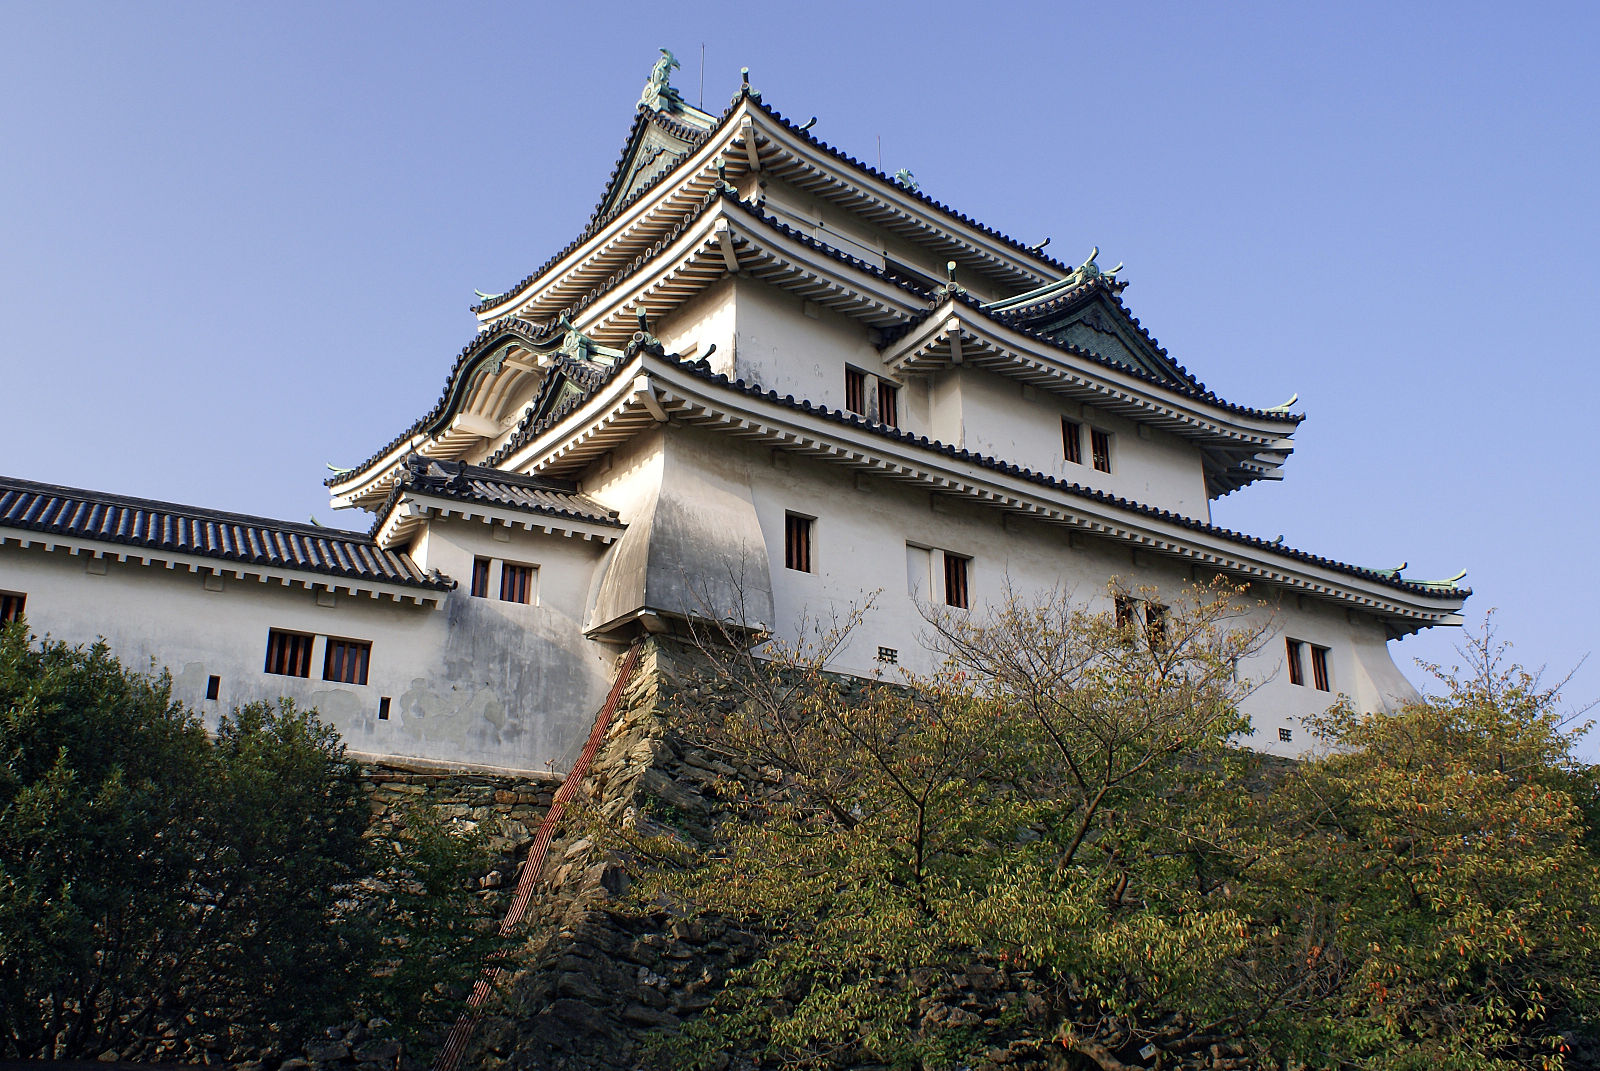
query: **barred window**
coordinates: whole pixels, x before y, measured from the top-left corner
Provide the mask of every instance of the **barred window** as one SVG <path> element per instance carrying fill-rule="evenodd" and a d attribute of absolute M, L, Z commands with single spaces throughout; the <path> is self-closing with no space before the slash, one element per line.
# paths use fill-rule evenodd
<path fill-rule="evenodd" d="M 474 560 L 473 565 L 470 592 L 471 596 L 481 598 L 487 598 L 489 586 L 490 559 L 480 557 Z"/>
<path fill-rule="evenodd" d="M 879 421 L 883 424 L 893 427 L 898 427 L 898 407 L 897 403 L 898 387 L 880 378 L 878 382 L 878 407 Z"/>
<path fill-rule="evenodd" d="M 1062 419 L 1062 426 L 1064 457 L 1066 462 L 1073 464 L 1082 464 L 1082 425 L 1076 421 Z"/>
<path fill-rule="evenodd" d="M 1310 645 L 1314 687 L 1319 690 L 1330 691 L 1330 686 L 1327 657 L 1329 652 L 1328 648 L 1314 645 Z"/>
<path fill-rule="evenodd" d="M 845 409 L 850 412 L 865 416 L 867 414 L 866 397 L 866 374 L 860 370 L 846 367 L 845 372 Z"/>
<path fill-rule="evenodd" d="M 534 584 L 537 573 L 537 566 L 522 565 L 505 562 L 501 567 L 500 597 L 502 601 L 527 604 L 533 601 Z"/>
<path fill-rule="evenodd" d="M 786 515 L 785 540 L 785 566 L 789 569 L 804 572 L 813 572 L 812 553 L 812 534 L 813 518 L 790 513 Z"/>
<path fill-rule="evenodd" d="M 25 593 L 13 592 L 0 592 L 0 625 L 5 625 L 23 616 L 26 597 Z"/>
<path fill-rule="evenodd" d="M 1302 660 L 1302 651 L 1305 645 L 1302 641 L 1291 639 L 1286 639 L 1286 653 L 1290 684 L 1298 686 L 1304 686 L 1305 682 Z"/>
<path fill-rule="evenodd" d="M 1111 434 L 1099 429 L 1091 429 L 1090 437 L 1093 467 L 1097 470 L 1108 473 L 1112 472 L 1111 463 Z"/>
<path fill-rule="evenodd" d="M 1290 742 L 1292 739 L 1292 730 L 1287 728 L 1278 728 L 1278 738 L 1280 742 Z"/>
<path fill-rule="evenodd" d="M 1147 643 L 1153 651 L 1164 645 L 1166 639 L 1167 617 L 1167 606 L 1156 603 L 1146 603 L 1144 610 Z"/>
<path fill-rule="evenodd" d="M 309 677 L 312 649 L 315 636 L 272 629 L 269 633 L 264 671 L 270 674 Z"/>
<path fill-rule="evenodd" d="M 350 684 L 366 685 L 368 681 L 368 670 L 371 648 L 371 641 L 350 640 L 329 638 L 326 645 L 323 674 L 324 680 Z"/>
<path fill-rule="evenodd" d="M 944 552 L 945 603 L 950 606 L 965 609 L 969 607 L 969 563 L 971 558 Z"/>
<path fill-rule="evenodd" d="M 1114 604 L 1115 624 L 1120 629 L 1132 628 L 1137 619 L 1137 601 L 1129 596 L 1120 595 L 1114 597 Z"/>

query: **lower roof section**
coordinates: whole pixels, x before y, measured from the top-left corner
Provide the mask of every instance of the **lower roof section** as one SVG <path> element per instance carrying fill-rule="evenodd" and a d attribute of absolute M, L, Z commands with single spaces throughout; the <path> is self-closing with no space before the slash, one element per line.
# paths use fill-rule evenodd
<path fill-rule="evenodd" d="M 707 366 L 640 354 L 505 461 L 519 470 L 575 474 L 595 457 L 648 427 L 671 423 L 711 427 L 740 439 L 841 464 L 874 477 L 923 486 L 932 493 L 973 499 L 1001 510 L 1255 582 L 1262 582 L 1373 614 L 1384 621 L 1394 636 L 1436 625 L 1459 623 L 1458 612 L 1471 590 L 1448 583 L 1419 582 L 1301 551 L 1005 462 L 713 373 Z"/>
<path fill-rule="evenodd" d="M 107 493 L 0 476 L 0 535 L 9 529 L 76 543 L 105 544 L 138 549 L 144 558 L 210 559 L 235 566 L 285 573 L 310 573 L 340 581 L 336 585 L 407 589 L 418 592 L 444 592 L 454 587 L 454 581 L 437 573 L 426 573 L 406 554 L 380 548 L 368 534 Z"/>

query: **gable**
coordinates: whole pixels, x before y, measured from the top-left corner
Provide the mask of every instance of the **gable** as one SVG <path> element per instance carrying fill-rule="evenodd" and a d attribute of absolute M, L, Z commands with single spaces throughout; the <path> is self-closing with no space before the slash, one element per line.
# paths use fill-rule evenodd
<path fill-rule="evenodd" d="M 1059 342 L 1092 352 L 1110 361 L 1130 367 L 1175 384 L 1189 385 L 1189 380 L 1154 342 L 1114 297 L 1103 290 L 1091 294 L 1087 301 L 1052 310 L 1037 316 L 1016 316 L 1014 322 L 1035 333 Z"/>

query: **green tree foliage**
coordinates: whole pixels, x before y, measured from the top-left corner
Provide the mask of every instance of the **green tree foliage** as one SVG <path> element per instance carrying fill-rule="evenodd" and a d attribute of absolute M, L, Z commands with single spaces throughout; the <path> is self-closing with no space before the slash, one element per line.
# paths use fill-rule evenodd
<path fill-rule="evenodd" d="M 762 660 L 704 643 L 711 675 L 734 702 L 678 712 L 675 730 L 749 773 L 724 779 L 721 818 L 708 842 L 668 832 L 627 838 L 646 875 L 636 891 L 640 905 L 727 918 L 760 937 L 763 950 L 686 1031 L 676 1054 L 693 1067 L 732 1047 L 800 1066 L 961 1067 L 1006 1044 L 1009 1058 L 1060 1067 L 1202 1066 L 1217 1053 L 1236 1053 L 1252 1067 L 1407 1068 L 1560 1067 L 1571 1050 L 1594 1039 L 1594 774 L 1574 761 L 1552 692 L 1497 666 L 1393 715 L 1358 716 L 1340 707 L 1318 722 L 1326 752 L 1292 769 L 1229 746 L 1248 725 L 1237 704 L 1252 686 L 1234 668 L 1268 633 L 1220 582 L 1146 614 L 1093 614 L 1064 600 L 1011 605 L 985 622 L 954 614 L 932 622 L 948 667 L 935 677 L 859 687 L 823 671 L 827 658 L 849 639 L 850 621 L 812 648 Z M 973 1013 L 960 1006 L 977 979 L 1001 976 L 1027 999 Z"/>
<path fill-rule="evenodd" d="M 472 850 L 422 815 L 399 837 L 373 838 L 356 766 L 346 759 L 334 731 L 291 703 L 240 707 L 209 737 L 196 716 L 171 699 L 168 678 L 128 672 L 100 644 L 86 649 L 51 642 L 32 645 L 20 624 L 0 635 L 0 1001 L 0 1057 L 83 1058 L 114 1052 L 133 1059 L 210 1035 L 236 1051 L 291 1039 L 362 1004 L 394 1012 L 438 999 L 432 983 L 461 981 L 473 968 L 443 955 L 442 946 L 461 936 L 469 957 L 476 909 L 462 877 L 473 864 Z M 400 968 L 399 957 L 410 946 L 420 954 Z"/>

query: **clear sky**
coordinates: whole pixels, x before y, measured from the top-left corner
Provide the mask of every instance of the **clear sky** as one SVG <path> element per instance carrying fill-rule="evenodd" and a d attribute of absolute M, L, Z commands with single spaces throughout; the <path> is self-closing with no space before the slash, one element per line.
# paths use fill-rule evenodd
<path fill-rule="evenodd" d="M 1076 264 L 1097 243 L 1103 264 L 1126 263 L 1126 302 L 1175 357 L 1228 400 L 1269 407 L 1297 392 L 1307 414 L 1282 484 L 1253 486 L 1213 504 L 1215 521 L 1329 556 L 1436 579 L 1469 568 L 1471 620 L 1492 608 L 1523 661 L 1566 670 L 1595 647 L 1600 580 L 1596 397 L 1600 392 L 1599 17 L 1593 4 L 806 3 L 802 4 L 44 4 L 0 3 L 0 473 L 360 529 L 369 517 L 328 511 L 324 463 L 356 464 L 430 408 L 473 328 L 472 290 L 504 291 L 577 234 L 600 196 L 659 45 L 677 52 L 684 96 L 707 107 L 720 112 L 746 66 L 768 103 L 861 159 L 913 170 L 924 192 Z M 1452 658 L 1453 629 L 1396 644 L 1397 662 Z M 1574 678 L 1573 699 L 1600 696 L 1600 665 Z"/>

